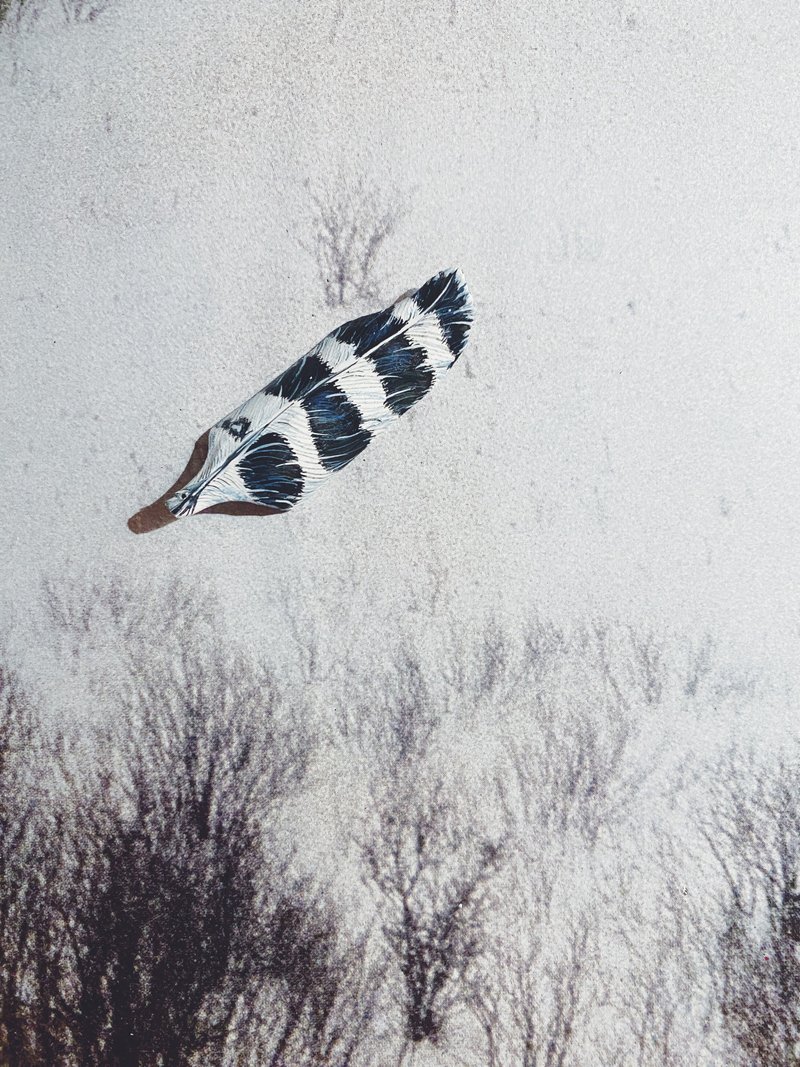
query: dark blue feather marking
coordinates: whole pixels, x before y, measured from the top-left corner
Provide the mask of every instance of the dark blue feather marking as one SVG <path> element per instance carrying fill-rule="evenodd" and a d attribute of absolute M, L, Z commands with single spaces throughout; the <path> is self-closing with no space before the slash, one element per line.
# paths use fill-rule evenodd
<path fill-rule="evenodd" d="M 238 471 L 247 490 L 259 504 L 282 511 L 288 510 L 301 496 L 304 484 L 303 472 L 295 454 L 284 437 L 272 432 L 267 432 L 237 460 Z"/>
<path fill-rule="evenodd" d="M 401 335 L 370 357 L 380 377 L 386 394 L 386 405 L 398 416 L 404 413 L 427 393 L 433 383 L 433 371 L 425 365 L 426 353 L 423 348 L 409 343 L 407 339 Z"/>
<path fill-rule="evenodd" d="M 472 319 L 472 312 L 466 287 L 456 280 L 455 271 L 439 273 L 423 285 L 417 293 L 415 299 L 422 309 L 433 307 L 444 339 L 455 359 L 460 355 L 465 346 Z"/>
<path fill-rule="evenodd" d="M 471 323 L 471 313 L 465 310 L 462 305 L 454 306 L 449 305 L 441 309 L 437 308 L 436 313 L 442 334 L 455 360 L 459 357 L 465 346 Z"/>
<path fill-rule="evenodd" d="M 338 470 L 355 458 L 371 441 L 371 433 L 363 427 L 359 410 L 335 384 L 329 383 L 319 387 L 303 400 L 303 406 L 308 416 L 310 426 L 321 464 L 329 471 Z"/>
<path fill-rule="evenodd" d="M 243 440 L 250 428 L 251 423 L 249 419 L 243 416 L 240 416 L 235 419 L 225 419 L 220 424 L 221 428 L 227 430 L 236 440 Z"/>
<path fill-rule="evenodd" d="M 293 364 L 265 387 L 264 392 L 282 397 L 288 400 L 293 401 L 303 396 L 315 386 L 331 376 L 331 370 L 329 366 L 313 354 L 307 354 Z"/>
<path fill-rule="evenodd" d="M 335 338 L 343 343 L 355 345 L 356 355 L 360 356 L 380 344 L 399 329 L 402 324 L 394 318 L 391 307 L 383 311 L 354 319 L 337 328 L 334 332 Z"/>
<path fill-rule="evenodd" d="M 434 305 L 439 306 L 444 296 L 449 302 L 452 296 L 459 292 L 459 287 L 455 281 L 455 271 L 439 273 L 427 281 L 414 295 L 415 301 L 423 311 L 429 310 Z"/>

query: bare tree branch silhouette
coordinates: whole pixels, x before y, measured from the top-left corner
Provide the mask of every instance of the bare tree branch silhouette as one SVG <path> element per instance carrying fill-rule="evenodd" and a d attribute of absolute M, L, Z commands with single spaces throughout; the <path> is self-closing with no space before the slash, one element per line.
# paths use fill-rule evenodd
<path fill-rule="evenodd" d="M 384 247 L 397 228 L 402 206 L 362 177 L 334 189 L 316 190 L 308 180 L 305 184 L 311 206 L 312 237 L 301 240 L 301 245 L 315 260 L 327 307 L 333 308 L 345 306 L 356 302 L 376 302 L 384 297 L 384 281 L 379 270 L 379 261 Z"/>

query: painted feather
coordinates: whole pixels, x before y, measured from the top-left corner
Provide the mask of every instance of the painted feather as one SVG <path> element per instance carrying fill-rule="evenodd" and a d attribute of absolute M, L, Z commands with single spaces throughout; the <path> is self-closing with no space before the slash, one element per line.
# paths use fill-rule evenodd
<path fill-rule="evenodd" d="M 274 380 L 210 429 L 208 456 L 199 475 L 166 503 L 174 516 L 188 516 L 220 503 L 245 502 L 284 512 L 363 451 L 372 439 L 427 394 L 435 381 L 456 361 L 465 346 L 472 319 L 471 299 L 459 269 L 439 273 L 383 311 L 358 318 L 340 326 Z"/>

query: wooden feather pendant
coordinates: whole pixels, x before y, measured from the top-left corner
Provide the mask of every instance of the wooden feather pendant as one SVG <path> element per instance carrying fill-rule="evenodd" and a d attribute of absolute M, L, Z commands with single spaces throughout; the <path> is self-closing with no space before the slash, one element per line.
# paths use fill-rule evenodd
<path fill-rule="evenodd" d="M 192 481 L 166 502 L 171 513 L 178 518 L 200 512 L 216 505 L 234 502 L 258 505 L 280 511 L 288 510 L 334 472 L 353 460 L 375 436 L 423 397 L 463 351 L 472 319 L 471 299 L 459 269 L 439 273 L 387 309 L 341 325 L 258 393 L 210 428 L 206 462 Z"/>

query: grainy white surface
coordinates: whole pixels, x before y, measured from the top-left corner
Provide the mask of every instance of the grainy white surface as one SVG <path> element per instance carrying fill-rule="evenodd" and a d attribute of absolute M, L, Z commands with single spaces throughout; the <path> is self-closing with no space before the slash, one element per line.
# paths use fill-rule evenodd
<path fill-rule="evenodd" d="M 625 1048 L 625 1010 L 605 1016 L 605 990 L 623 990 L 627 950 L 643 954 L 653 988 L 682 1011 L 687 1062 L 726 1063 L 696 1025 L 697 986 L 677 994 L 684 973 L 647 947 L 673 937 L 661 914 L 635 920 L 633 941 L 621 950 L 615 916 L 629 904 L 615 881 L 592 883 L 595 860 L 652 906 L 662 873 L 652 842 L 672 832 L 682 867 L 666 865 L 666 901 L 708 902 L 714 895 L 692 865 L 702 799 L 713 810 L 717 772 L 702 761 L 749 730 L 783 740 L 796 729 L 796 651 L 800 629 L 800 284 L 800 6 L 788 0 L 610 2 L 317 0 L 314 4 L 247 0 L 117 0 L 93 23 L 64 26 L 55 1 L 30 34 L 0 34 L 0 489 L 4 518 L 0 601 L 12 623 L 5 636 L 61 725 L 101 738 L 102 685 L 147 671 L 125 639 L 126 613 L 103 591 L 116 579 L 135 622 L 182 577 L 218 593 L 231 632 L 286 670 L 305 723 L 319 718 L 341 742 L 315 749 L 314 773 L 287 824 L 302 861 L 346 899 L 364 889 L 350 846 L 376 795 L 357 760 L 361 731 L 380 752 L 381 685 L 405 689 L 403 638 L 443 708 L 439 742 L 456 781 L 482 785 L 475 817 L 492 811 L 483 774 L 516 733 L 551 731 L 540 774 L 568 778 L 573 745 L 603 789 L 604 683 L 557 644 L 549 714 L 530 719 L 537 681 L 520 697 L 520 717 L 483 716 L 464 678 L 481 668 L 468 640 L 472 620 L 507 615 L 520 636 L 525 618 L 629 623 L 670 681 L 651 701 L 628 675 L 640 728 L 624 765 L 645 768 L 644 786 L 597 856 L 558 870 L 569 902 L 591 901 L 601 933 L 590 984 L 598 999 L 574 1062 L 608 1067 L 615 1036 Z M 383 306 L 448 266 L 461 266 L 474 297 L 476 322 L 466 354 L 417 408 L 295 511 L 265 519 L 198 516 L 137 538 L 125 520 L 169 488 L 200 434 L 345 319 Z M 368 227 L 387 209 L 396 219 L 360 298 L 351 284 L 337 307 L 315 256 L 320 206 L 346 199 Z M 414 1065 L 484 1062 L 475 1030 L 447 1034 L 453 1058 L 422 1048 Z M 522 907 L 559 967 L 566 912 L 546 917 Z M 78 622 L 59 631 L 38 611 L 46 579 Z M 156 646 L 182 647 L 157 617 L 146 631 Z M 568 732 L 597 713 L 597 736 Z M 623 666 L 648 676 L 648 662 L 622 658 Z"/>
<path fill-rule="evenodd" d="M 796 57 L 800 13 L 795 3 L 521 3 L 255 2 L 119 2 L 94 23 L 69 27 L 48 20 L 4 50 L 0 64 L 0 328 L 5 548 L 0 563 L 7 601 L 32 605 L 42 576 L 125 571 L 146 584 L 180 572 L 218 586 L 254 641 L 280 641 L 283 589 L 300 589 L 309 622 L 365 642 L 429 583 L 462 614 L 492 605 L 579 616 L 591 611 L 728 634 L 755 650 L 790 661 L 798 637 L 800 381 L 800 70 Z M 461 265 L 475 295 L 477 324 L 466 357 L 423 405 L 296 512 L 270 519 L 195 518 L 139 538 L 127 531 L 126 518 L 170 485 L 200 432 L 342 321 L 370 305 L 328 308 L 313 255 L 314 211 L 305 182 L 322 195 L 359 179 L 399 211 L 398 226 L 380 253 L 381 306 L 444 266 Z"/>

